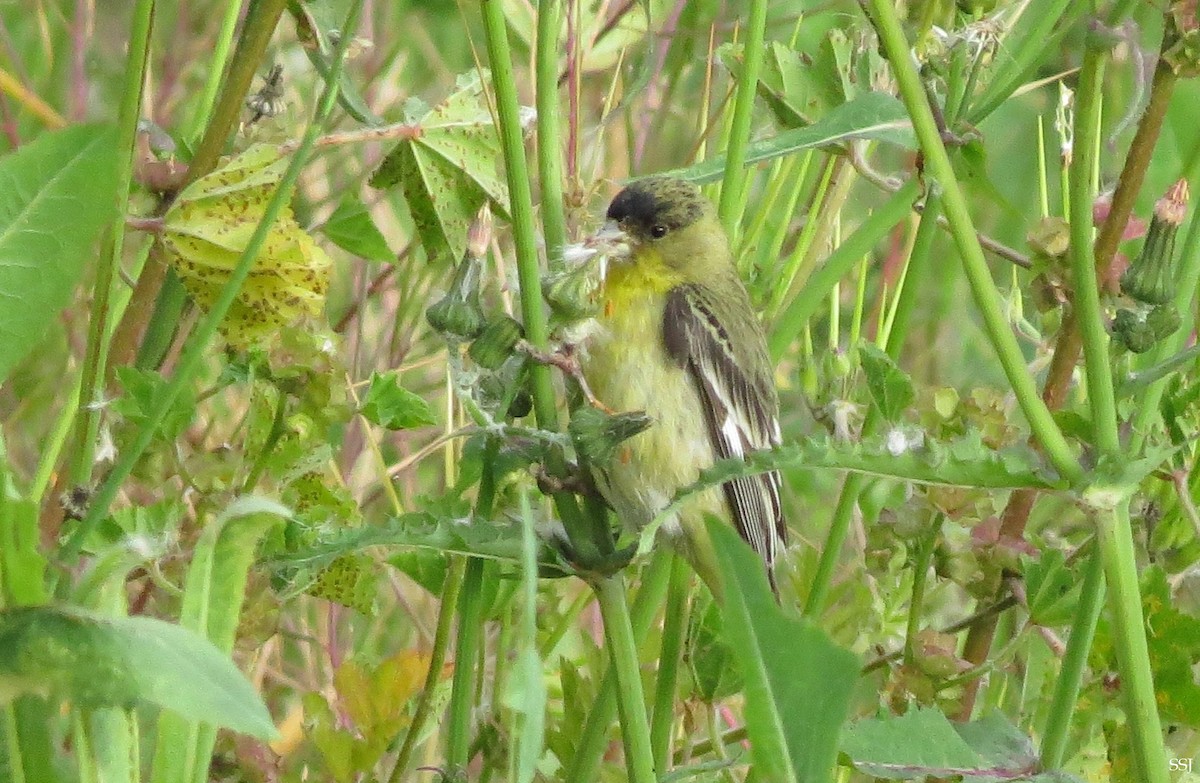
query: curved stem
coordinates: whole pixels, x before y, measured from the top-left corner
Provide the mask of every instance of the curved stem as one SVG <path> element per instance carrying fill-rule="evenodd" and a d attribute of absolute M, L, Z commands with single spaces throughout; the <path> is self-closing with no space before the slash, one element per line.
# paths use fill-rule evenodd
<path fill-rule="evenodd" d="M 989 338 L 1025 416 L 1053 466 L 1072 484 L 1082 478 L 1083 472 L 1066 439 L 1040 397 L 1016 339 L 1007 323 L 999 292 L 989 270 L 973 225 L 965 196 L 954 172 L 917 71 L 893 4 L 884 0 L 868 0 L 872 18 L 896 78 L 925 159 L 926 172 L 933 188 L 940 189 L 940 194 L 974 299 L 983 319 Z"/>

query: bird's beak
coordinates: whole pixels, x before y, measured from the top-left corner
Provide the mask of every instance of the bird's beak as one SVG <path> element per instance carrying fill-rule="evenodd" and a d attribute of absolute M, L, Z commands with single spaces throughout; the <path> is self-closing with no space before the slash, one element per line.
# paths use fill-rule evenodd
<path fill-rule="evenodd" d="M 585 241 L 585 246 L 591 248 L 617 261 L 626 260 L 630 254 L 630 236 L 613 220 L 608 220 L 600 229 Z"/>

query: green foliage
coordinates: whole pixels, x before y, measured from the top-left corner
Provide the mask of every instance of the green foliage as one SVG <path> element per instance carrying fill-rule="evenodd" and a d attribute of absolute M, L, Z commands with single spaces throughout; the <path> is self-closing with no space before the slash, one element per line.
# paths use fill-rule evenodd
<path fill-rule="evenodd" d="M 116 153 L 112 128 L 97 126 L 78 126 L 46 134 L 0 159 L 0 188 L 5 194 L 0 201 L 0 301 L 0 383 L 7 377 L 15 365 L 37 346 L 48 328 L 69 303 L 101 230 L 114 218 Z"/>
<path fill-rule="evenodd" d="M 321 227 L 321 231 L 330 241 L 350 253 L 368 260 L 380 262 L 388 262 L 393 260 L 395 256 L 370 214 L 367 207 L 358 199 L 349 194 L 343 196 L 334 212 Z"/>
<path fill-rule="evenodd" d="M 504 216 L 508 209 L 507 187 L 498 173 L 499 138 L 484 99 L 487 78 L 472 75 L 461 78 L 457 91 L 432 110 L 426 111 L 420 106 L 406 106 L 407 120 L 415 130 L 388 154 L 371 179 L 372 187 L 384 189 L 399 185 L 413 216 L 420 241 L 431 259 L 448 256 L 451 260 L 461 258 L 467 245 L 467 233 L 470 223 L 485 203 Z"/>
<path fill-rule="evenodd" d="M 362 403 L 361 412 L 366 419 L 374 424 L 390 429 L 399 430 L 436 424 L 436 418 L 428 403 L 421 397 L 401 386 L 396 372 L 372 374 L 370 385 Z"/>
<path fill-rule="evenodd" d="M 28 606 L 0 611 L 0 699 L 7 702 L 23 694 L 35 694 L 93 708 L 110 706 L 128 708 L 140 703 L 157 705 L 191 720 L 208 722 L 267 739 L 276 737 L 274 725 L 255 691 L 225 655 L 201 637 L 181 627 L 146 617 L 110 617 L 74 608 L 58 606 Z"/>
<path fill-rule="evenodd" d="M 716 550 L 725 599 L 723 617 L 732 645 L 743 652 L 740 661 L 745 682 L 746 718 L 755 770 L 765 780 L 811 782 L 831 780 L 840 729 L 849 707 L 850 697 L 859 670 L 856 656 L 838 646 L 810 622 L 785 616 L 776 606 L 765 575 L 752 551 L 726 526 L 710 520 L 708 528 Z"/>

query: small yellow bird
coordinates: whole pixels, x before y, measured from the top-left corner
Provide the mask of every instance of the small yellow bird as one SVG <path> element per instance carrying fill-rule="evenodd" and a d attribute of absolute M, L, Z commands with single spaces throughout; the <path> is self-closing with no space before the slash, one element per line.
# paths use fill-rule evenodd
<path fill-rule="evenodd" d="M 700 471 L 720 458 L 735 458 L 779 444 L 778 399 L 764 334 L 734 265 L 728 241 L 712 205 L 693 184 L 673 177 L 652 177 L 632 182 L 614 198 L 607 212 L 608 223 L 596 237 L 624 251 L 611 253 L 602 285 L 600 322 L 582 347 L 581 370 L 597 400 L 615 411 L 645 411 L 654 424 L 625 443 L 618 456 L 595 477 L 601 493 L 624 522 L 640 530 L 667 506 L 679 489 L 696 481 Z M 774 567 L 786 543 L 786 527 L 781 508 L 778 472 L 736 479 L 688 498 L 676 516 L 661 527 L 714 592 L 719 592 L 715 559 L 703 523 L 709 513 L 731 522 L 762 559 L 774 588 Z"/>

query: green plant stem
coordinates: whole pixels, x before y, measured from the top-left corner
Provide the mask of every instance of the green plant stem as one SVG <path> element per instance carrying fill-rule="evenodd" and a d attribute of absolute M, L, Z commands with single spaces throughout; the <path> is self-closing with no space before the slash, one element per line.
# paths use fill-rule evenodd
<path fill-rule="evenodd" d="M 1001 53 L 1010 51 L 1009 46 L 1016 45 L 1016 51 L 1011 54 L 1011 59 L 994 70 L 997 75 L 977 101 L 970 102 L 968 120 L 972 125 L 978 125 L 1004 103 L 1020 85 L 1026 82 L 1030 74 L 1047 52 L 1054 51 L 1057 43 L 1073 26 L 1065 22 L 1059 25 L 1061 17 L 1075 5 L 1069 0 L 1039 0 L 1026 9 L 1023 19 L 1031 19 L 1031 27 L 1025 34 L 1008 36 L 1000 49 Z"/>
<path fill-rule="evenodd" d="M 189 143 L 194 142 L 199 130 L 207 126 L 227 62 L 242 4 L 239 0 L 226 0 L 221 26 L 211 52 L 211 57 L 206 56 L 208 72 L 196 111 L 187 136 Z"/>
<path fill-rule="evenodd" d="M 1108 351 L 1108 339 L 1102 316 L 1091 235 L 1092 175 L 1100 135 L 1098 107 L 1105 58 L 1103 52 L 1090 47 L 1085 54 L 1078 84 L 1075 126 L 1075 156 L 1070 171 L 1071 266 L 1076 320 L 1081 332 L 1094 439 L 1103 460 L 1113 467 L 1123 462 Z M 1127 720 L 1142 778 L 1153 783 L 1166 782 L 1166 758 L 1150 667 L 1129 515 L 1129 500 L 1119 501 L 1115 508 L 1097 510 L 1094 515 L 1104 568 L 1112 594 L 1110 608 L 1117 631 L 1114 641 L 1127 707 Z"/>
<path fill-rule="evenodd" d="M 625 750 L 628 779 L 634 783 L 654 783 L 656 777 L 637 649 L 625 596 L 624 579 L 618 574 L 613 576 L 600 578 L 593 583 L 602 616 L 606 638 L 616 675 L 617 704 Z"/>
<path fill-rule="evenodd" d="M 500 131 L 508 187 L 520 293 L 521 310 L 526 339 L 536 348 L 545 350 L 548 345 L 549 328 L 542 300 L 535 225 L 518 99 L 512 71 L 505 16 L 500 0 L 481 0 L 481 8 L 496 100 L 497 121 Z M 590 523 L 581 512 L 574 496 L 567 493 L 556 493 L 554 497 L 556 507 L 576 556 L 584 563 L 597 560 L 611 548 L 611 534 L 602 518 Z M 558 431 L 558 417 L 550 367 L 536 362 L 528 368 L 535 418 L 542 429 Z M 566 469 L 564 455 L 553 449 L 547 458 L 547 466 L 553 475 L 564 475 Z"/>
<path fill-rule="evenodd" d="M 1160 52 L 1160 65 L 1156 69 L 1147 105 L 1139 122 L 1114 192 L 1108 215 L 1097 236 L 1091 252 L 1096 276 L 1107 276 L 1142 184 L 1164 121 L 1175 82 L 1174 74 L 1163 64 Z M 1066 402 L 1083 345 L 1078 309 L 1071 309 L 1066 312 L 1057 336 L 1041 396 L 1051 410 L 1060 409 Z M 1022 537 L 1037 496 L 1033 490 L 1018 490 L 1011 495 L 1001 517 L 1001 535 L 1015 540 Z M 996 617 L 984 617 L 969 633 L 963 649 L 963 658 L 974 664 L 981 663 L 989 653 L 996 628 Z M 1148 389 L 1146 402 L 1139 406 L 1129 453 L 1140 453 L 1141 438 L 1157 408 L 1161 387 Z M 969 682 L 963 693 L 960 718 L 965 719 L 971 713 L 980 680 Z M 1090 242 L 1091 232 L 1085 231 L 1083 219 L 1090 206 L 1079 209 L 1077 214 L 1079 236 L 1072 239 L 1073 247 L 1083 247 Z M 1119 21 L 1129 9 L 1122 10 L 1120 2 L 1113 10 L 1110 22 Z M 1084 143 L 1093 152 L 1098 140 L 1094 136 L 1085 143 L 1076 139 L 1076 147 Z M 1090 188 L 1081 184 L 1080 198 L 1092 198 Z M 1080 171 L 1090 179 L 1091 167 Z M 1094 166 L 1094 152 L 1089 153 Z M 1085 225 L 1092 225 L 1089 215 Z M 1073 200 L 1067 197 L 1068 209 Z"/>
<path fill-rule="evenodd" d="M 920 184 L 914 180 L 910 180 L 893 195 L 834 250 L 819 270 L 811 276 L 797 297 L 791 301 L 775 321 L 768 339 L 768 349 L 773 360 L 778 360 L 791 344 L 808 319 L 819 310 L 836 284 L 859 262 L 890 229 L 909 214 Z"/>
<path fill-rule="evenodd" d="M 749 141 L 754 101 L 757 94 L 759 73 L 762 65 L 768 0 L 751 0 L 743 45 L 743 63 L 737 87 L 718 212 L 719 217 L 728 235 L 733 237 L 740 217 L 742 197 L 748 175 L 745 167 L 746 153 Z"/>
<path fill-rule="evenodd" d="M 249 5 L 228 73 L 222 83 L 222 89 L 203 136 L 188 166 L 183 187 L 209 173 L 215 168 L 244 107 L 244 102 L 255 72 L 270 41 L 287 0 L 260 0 Z M 167 268 L 159 253 L 152 251 L 140 274 L 132 295 L 112 340 L 112 357 L 117 363 L 124 364 L 132 362 L 167 273 Z M 160 206 L 160 212 L 165 212 L 171 200 L 165 198 Z M 213 67 L 224 68 L 222 62 Z"/>
<path fill-rule="evenodd" d="M 1109 608 L 1114 624 L 1114 644 L 1126 707 L 1126 721 L 1130 731 L 1136 764 L 1141 773 L 1137 778 L 1151 783 L 1167 783 L 1167 754 L 1165 750 L 1152 677 L 1138 582 L 1128 501 L 1111 510 L 1097 513 L 1097 534 L 1110 594 Z"/>
<path fill-rule="evenodd" d="M 541 219 L 547 259 L 553 264 L 559 261 L 567 235 L 563 204 L 563 166 L 561 150 L 561 132 L 559 119 L 558 80 L 558 44 L 561 25 L 561 0 L 541 0 L 537 6 L 536 71 L 537 145 Z"/>
<path fill-rule="evenodd" d="M 407 770 L 417 743 L 432 710 L 434 692 L 441 674 L 449 644 L 451 626 L 457 610 L 460 592 L 464 580 L 466 557 L 452 557 L 443 585 L 437 625 L 430 657 L 429 667 L 415 711 L 392 771 L 388 779 L 389 783 L 400 783 Z"/>
<path fill-rule="evenodd" d="M 482 635 L 482 604 L 484 569 L 484 559 L 476 557 L 468 557 L 457 609 L 458 626 L 454 669 L 450 702 L 448 710 L 446 764 L 453 770 L 464 770 L 468 762 L 468 751 L 470 744 L 470 722 L 473 705 L 476 676 L 476 660 Z"/>
<path fill-rule="evenodd" d="M 872 18 L 888 59 L 891 64 L 925 158 L 925 170 L 933 188 L 940 188 L 944 207 L 976 304 L 980 311 L 987 333 L 1026 419 L 1051 463 L 1072 485 L 1082 478 L 1083 470 L 1040 396 L 1015 337 L 1008 325 L 1000 295 L 993 280 L 973 225 L 965 196 L 958 182 L 926 97 L 925 91 L 912 61 L 908 46 L 893 4 L 884 0 L 868 0 Z"/>
<path fill-rule="evenodd" d="M 217 298 L 198 325 L 180 359 L 176 372 L 163 388 L 132 443 L 123 450 L 108 476 L 94 494 L 87 513 L 61 550 L 61 558 L 69 562 L 78 553 L 84 540 L 107 513 L 121 486 L 153 439 L 157 429 L 181 391 L 195 376 L 222 322 L 241 290 L 273 224 L 290 200 L 301 171 L 311 154 L 316 140 L 336 101 L 337 79 L 341 73 L 347 48 L 353 36 L 349 33 L 356 28 L 363 0 L 352 0 L 345 28 L 347 33 L 339 43 L 331 76 L 319 101 L 317 113 L 306 129 L 303 139 L 293 156 L 246 247 Z M 262 0 L 255 8 L 268 6 L 274 0 Z"/>
<path fill-rule="evenodd" d="M 651 724 L 651 744 L 655 769 L 663 774 L 669 769 L 675 712 L 675 699 L 678 680 L 681 653 L 688 620 L 687 600 L 691 581 L 691 572 L 685 561 L 677 555 L 671 554 L 671 569 L 659 657 Z"/>
<path fill-rule="evenodd" d="M 939 512 L 919 542 L 914 558 L 912 591 L 907 622 L 904 650 L 905 663 L 913 664 L 916 660 L 916 647 L 929 568 L 945 516 Z"/>
<path fill-rule="evenodd" d="M 601 761 L 605 751 L 608 729 L 616 713 L 617 681 L 614 663 L 610 662 L 604 675 L 563 780 L 567 783 L 591 783 L 599 779 Z M 667 591 L 671 562 L 669 552 L 659 549 L 653 555 L 650 563 L 643 572 L 640 588 L 635 598 L 631 614 L 635 639 L 643 639 L 647 634 Z"/>
<path fill-rule="evenodd" d="M 899 290 L 891 327 L 887 336 L 885 351 L 893 360 L 898 358 L 917 302 L 932 265 L 932 246 L 938 232 L 938 219 L 940 212 L 940 198 L 934 193 L 929 193 L 920 219 L 904 279 L 903 287 Z M 846 476 L 835 508 L 804 607 L 804 615 L 816 617 L 824 610 L 836 567 L 857 506 L 858 499 L 867 482 L 866 475 L 852 472 Z M 862 428 L 865 436 L 874 435 L 882 420 L 876 407 L 872 405 Z M 911 202 L 911 195 L 904 195 L 896 206 L 907 209 Z"/>
<path fill-rule="evenodd" d="M 1088 560 L 1079 600 L 1073 619 L 1066 651 L 1055 685 L 1051 708 L 1042 737 L 1040 760 L 1043 770 L 1054 770 L 1061 766 L 1074 710 L 1099 616 L 1104 604 L 1105 588 L 1103 565 L 1098 548 L 1094 548 Z"/>
<path fill-rule="evenodd" d="M 1108 339 L 1101 310 L 1096 269 L 1094 265 L 1092 215 L 1094 198 L 1093 175 L 1097 160 L 1099 135 L 1099 106 L 1105 59 L 1101 51 L 1090 47 L 1085 54 L 1076 93 L 1073 158 L 1069 171 L 1070 200 L 1069 204 L 1070 246 L 1075 320 L 1080 329 L 1084 351 L 1087 386 L 1095 444 L 1103 455 L 1115 456 L 1119 448 L 1112 374 L 1108 356 Z"/>
<path fill-rule="evenodd" d="M 146 75 L 155 4 L 154 0 L 139 0 L 134 9 L 118 123 L 117 149 L 120 153 L 114 175 L 117 179 L 115 213 L 104 263 L 98 265 L 93 297 L 87 344 L 77 401 L 78 428 L 74 459 L 69 471 L 73 485 L 90 486 L 101 411 L 95 403 L 106 372 L 110 333 L 110 318 L 114 297 L 114 286 L 124 249 L 125 224 L 136 151 L 137 130 Z"/>

